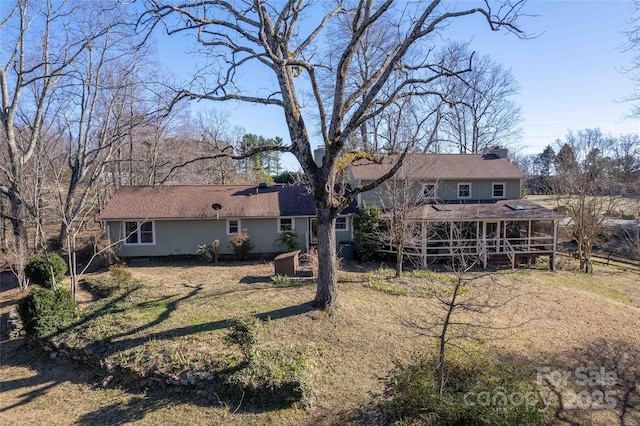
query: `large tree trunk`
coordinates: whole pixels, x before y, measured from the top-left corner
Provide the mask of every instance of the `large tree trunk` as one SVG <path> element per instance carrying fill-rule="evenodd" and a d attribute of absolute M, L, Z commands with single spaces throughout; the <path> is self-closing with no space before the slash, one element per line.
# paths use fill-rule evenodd
<path fill-rule="evenodd" d="M 318 267 L 317 288 L 316 294 L 313 305 L 329 312 L 338 307 L 337 294 L 337 269 L 335 228 L 335 217 L 332 217 L 331 209 L 327 207 L 317 208 L 317 246 L 319 263 Z"/>
<path fill-rule="evenodd" d="M 18 246 L 26 251 L 28 248 L 28 241 L 27 230 L 25 220 L 26 214 L 24 205 L 19 195 L 21 192 L 20 188 L 13 186 L 9 195 L 11 216 L 10 220 L 12 225 L 14 240 Z"/>

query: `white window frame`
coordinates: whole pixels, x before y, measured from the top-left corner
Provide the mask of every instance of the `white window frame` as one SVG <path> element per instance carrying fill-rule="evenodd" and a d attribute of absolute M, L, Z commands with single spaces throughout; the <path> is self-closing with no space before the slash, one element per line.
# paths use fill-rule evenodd
<path fill-rule="evenodd" d="M 457 198 L 460 199 L 468 199 L 472 198 L 472 184 L 470 183 L 458 183 L 457 186 Z M 461 196 L 460 193 L 460 187 L 464 185 L 467 185 L 469 188 L 469 195 L 467 196 Z"/>
<path fill-rule="evenodd" d="M 506 184 L 504 183 L 499 182 L 495 183 L 492 183 L 492 198 L 497 198 L 499 199 L 506 198 Z M 503 195 L 501 196 L 496 196 L 495 193 L 495 187 L 498 185 L 502 185 L 502 191 Z"/>
<path fill-rule="evenodd" d="M 226 234 L 228 235 L 232 235 L 236 233 L 241 232 L 242 229 L 241 224 L 241 219 L 227 219 L 226 222 Z M 233 221 L 237 222 L 237 231 L 235 232 L 231 232 L 230 229 L 230 222 Z"/>
<path fill-rule="evenodd" d="M 349 231 L 349 224 L 348 217 L 346 216 L 339 216 L 336 218 L 336 222 L 335 231 L 341 231 L 341 232 L 345 231 Z M 344 228 L 338 228 L 338 224 L 337 220 L 339 219 L 344 219 Z"/>
<path fill-rule="evenodd" d="M 123 244 L 126 246 L 138 246 L 143 245 L 150 246 L 156 244 L 156 228 L 155 221 L 142 221 L 130 220 L 126 220 L 122 222 L 122 235 L 124 240 Z M 150 223 L 152 227 L 152 242 L 142 242 L 141 234 L 142 236 L 141 226 L 146 223 Z M 128 242 L 127 223 L 136 223 L 136 231 L 137 243 L 132 243 Z"/>
<path fill-rule="evenodd" d="M 295 219 L 292 217 L 283 217 L 285 218 L 278 218 L 277 229 L 277 233 L 282 233 L 291 231 L 295 231 Z M 291 229 L 287 229 L 283 230 L 282 227 L 282 219 L 286 220 L 290 220 L 291 222 Z"/>
<path fill-rule="evenodd" d="M 434 182 L 428 182 L 423 185 L 422 193 L 423 199 L 428 200 L 432 200 L 437 198 L 437 184 Z M 427 195 L 426 191 L 428 186 L 433 186 L 433 193 L 429 195 Z"/>

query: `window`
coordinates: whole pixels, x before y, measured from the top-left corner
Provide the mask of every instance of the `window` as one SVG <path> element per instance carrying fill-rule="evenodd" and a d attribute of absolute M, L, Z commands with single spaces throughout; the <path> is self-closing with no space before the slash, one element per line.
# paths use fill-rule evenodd
<path fill-rule="evenodd" d="M 234 219 L 228 219 L 227 222 L 227 235 L 231 235 L 240 232 L 241 227 L 240 222 L 240 220 Z"/>
<path fill-rule="evenodd" d="M 492 188 L 492 194 L 493 198 L 504 198 L 505 196 L 505 184 L 503 183 L 493 183 Z"/>
<path fill-rule="evenodd" d="M 279 218 L 278 221 L 278 232 L 280 233 L 289 231 L 293 231 L 295 229 L 294 224 L 294 219 L 292 218 Z"/>
<path fill-rule="evenodd" d="M 339 217 L 336 219 L 335 230 L 338 231 L 348 231 L 348 224 L 347 217 Z"/>
<path fill-rule="evenodd" d="M 433 199 L 436 197 L 436 185 L 432 183 L 431 183 L 424 185 L 423 194 L 423 198 L 428 200 Z"/>
<path fill-rule="evenodd" d="M 458 198 L 471 198 L 471 184 L 469 183 L 459 183 L 458 186 Z"/>
<path fill-rule="evenodd" d="M 155 244 L 154 222 L 148 222 L 128 221 L 124 223 L 125 235 L 125 245 L 151 244 Z"/>

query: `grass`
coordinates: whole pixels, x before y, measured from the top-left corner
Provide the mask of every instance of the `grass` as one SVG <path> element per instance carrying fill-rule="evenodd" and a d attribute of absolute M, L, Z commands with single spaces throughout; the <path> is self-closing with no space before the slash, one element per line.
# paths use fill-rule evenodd
<path fill-rule="evenodd" d="M 227 319 L 258 313 L 266 320 L 263 348 L 280 348 L 289 358 L 278 357 L 277 352 L 265 354 L 263 368 L 278 372 L 282 365 L 309 369 L 308 384 L 314 398 L 308 409 L 252 410 L 241 397 L 227 398 L 208 391 L 189 393 L 159 390 L 102 389 L 94 371 L 70 363 L 60 356 L 54 360 L 25 348 L 20 340 L 0 342 L 3 399 L 0 403 L 0 424 L 19 418 L 22 425 L 40 424 L 44 414 L 52 424 L 221 424 L 309 424 L 380 423 L 376 408 L 382 400 L 383 385 L 380 378 L 386 377 L 398 361 L 404 362 L 432 347 L 431 342 L 405 323 L 434 305 L 427 292 L 418 296 L 415 289 L 427 288 L 451 278 L 446 274 L 409 270 L 399 279 L 391 279 L 391 268 L 365 267 L 340 272 L 339 296 L 342 308 L 330 318 L 306 305 L 315 294 L 315 286 L 279 286 L 272 282 L 273 264 L 242 263 L 203 267 L 195 264 L 151 265 L 127 268 L 140 286 L 110 296 L 118 303 L 95 302 L 84 306 L 85 311 L 103 312 L 94 318 L 90 333 L 73 335 L 78 345 L 97 340 L 107 342 L 108 359 L 142 371 L 155 367 L 174 373 L 230 368 L 242 361 L 242 354 L 223 343 Z M 505 359 L 516 361 L 534 376 L 537 367 L 548 366 L 564 371 L 579 367 L 605 365 L 618 371 L 621 386 L 638 385 L 640 342 L 640 292 L 637 273 L 597 266 L 592 276 L 564 270 L 553 272 L 523 270 L 501 272 L 474 281 L 469 291 L 482 291 L 488 279 L 519 286 L 513 302 L 491 313 L 494 326 L 509 326 L 514 318 L 527 320 L 525 326 L 509 332 L 510 338 L 483 339 L 485 348 L 497 351 Z M 620 409 L 609 412 L 588 413 L 567 411 L 560 414 L 576 423 L 600 425 L 619 423 Z M 637 390 L 630 391 L 627 424 L 640 422 L 640 397 Z M 0 313 L 5 314 L 21 293 L 16 288 L 0 292 Z M 403 297 L 397 297 L 385 286 L 407 290 Z M 108 273 L 89 275 L 91 282 L 107 278 Z M 63 403 L 65 410 L 50 410 Z"/>
<path fill-rule="evenodd" d="M 402 295 L 403 296 L 408 294 L 408 288 L 385 281 L 377 280 L 373 278 L 369 278 L 367 282 L 367 287 L 379 291 L 389 294 L 398 296 Z"/>

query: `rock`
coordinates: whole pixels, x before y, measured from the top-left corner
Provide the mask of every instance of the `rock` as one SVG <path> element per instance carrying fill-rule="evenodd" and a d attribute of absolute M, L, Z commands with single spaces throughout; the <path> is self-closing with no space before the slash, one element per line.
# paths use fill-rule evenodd
<path fill-rule="evenodd" d="M 54 359 L 58 356 L 58 353 L 56 352 L 51 352 L 49 356 L 51 357 L 49 358 L 53 360 Z"/>
<path fill-rule="evenodd" d="M 84 351 L 85 354 L 90 356 L 94 354 L 94 353 L 93 349 L 89 348 L 85 348 Z"/>
<path fill-rule="evenodd" d="M 101 383 L 102 387 L 107 387 L 109 384 L 113 379 L 113 375 L 108 375 L 103 379 Z"/>

